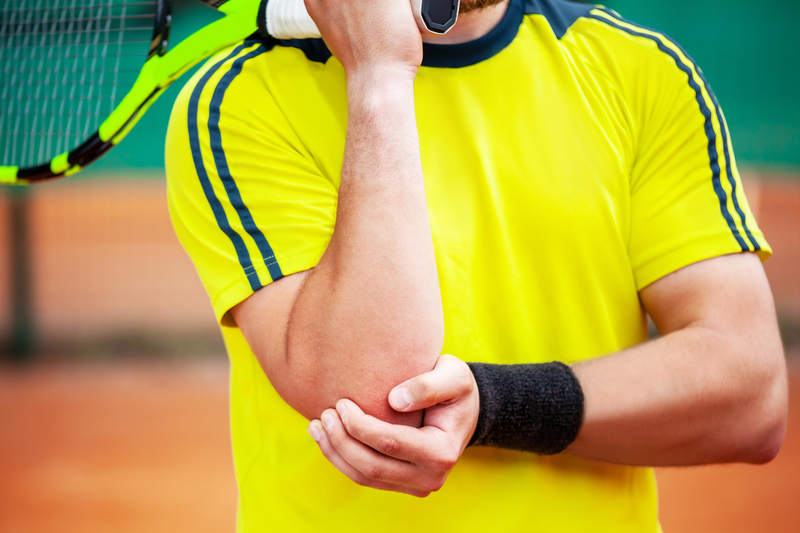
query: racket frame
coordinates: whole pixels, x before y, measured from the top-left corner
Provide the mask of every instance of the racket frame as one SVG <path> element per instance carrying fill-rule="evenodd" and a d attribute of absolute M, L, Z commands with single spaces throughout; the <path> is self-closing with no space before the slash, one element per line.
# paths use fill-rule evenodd
<path fill-rule="evenodd" d="M 204 59 L 258 32 L 258 22 L 266 5 L 263 0 L 199 0 L 221 12 L 226 16 L 196 32 L 168 50 L 169 37 L 172 21 L 171 0 L 157 0 L 153 34 L 146 60 L 132 87 L 95 133 L 74 149 L 54 157 L 50 162 L 32 167 L 0 166 L 0 183 L 24 185 L 29 183 L 46 181 L 74 174 L 96 160 L 120 142 L 131 130 L 148 109 L 173 82 Z M 421 30 L 434 34 L 445 34 L 457 21 L 459 0 L 412 0 L 414 15 Z M 434 21 L 429 12 L 434 3 L 439 7 L 449 3 L 450 18 L 445 22 Z"/>
<path fill-rule="evenodd" d="M 50 162 L 32 167 L 0 166 L 0 183 L 23 185 L 30 183 L 46 181 L 74 174 L 103 155 L 125 137 L 154 102 L 175 80 L 203 60 L 217 52 L 246 38 L 257 31 L 257 12 L 259 3 L 252 0 L 202 0 L 207 4 L 217 8 L 225 16 L 191 35 L 169 50 L 168 46 L 169 34 L 172 22 L 171 11 L 171 0 L 157 0 L 157 6 L 153 34 L 146 60 L 132 87 L 95 133 L 74 149 L 54 157 Z"/>

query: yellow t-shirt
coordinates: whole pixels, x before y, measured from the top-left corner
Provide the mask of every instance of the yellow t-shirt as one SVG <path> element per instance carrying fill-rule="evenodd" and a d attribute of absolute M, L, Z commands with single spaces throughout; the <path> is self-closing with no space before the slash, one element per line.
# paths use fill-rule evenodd
<path fill-rule="evenodd" d="M 512 0 L 503 19 L 491 33 L 474 42 L 451 46 L 426 44 L 415 88 L 420 145 L 446 324 L 444 351 L 465 360 L 498 363 L 575 362 L 616 352 L 647 340 L 646 319 L 637 291 L 685 265 L 724 254 L 756 250 L 764 260 L 771 253 L 744 198 L 724 118 L 700 70 L 678 46 L 663 35 L 626 22 L 610 10 L 555 0 Z M 307 421 L 279 398 L 227 311 L 274 279 L 315 267 L 333 232 L 345 136 L 347 107 L 344 71 L 320 40 L 248 40 L 214 57 L 184 88 L 174 108 L 168 133 L 167 162 L 170 207 L 177 234 L 193 259 L 219 319 L 231 361 L 231 415 L 236 472 L 240 491 L 238 531 L 454 532 L 481 531 L 658 532 L 656 487 L 652 470 L 594 462 L 565 455 L 546 457 L 494 449 L 468 449 L 441 491 L 423 499 L 358 487 L 329 465 L 306 432 Z"/>

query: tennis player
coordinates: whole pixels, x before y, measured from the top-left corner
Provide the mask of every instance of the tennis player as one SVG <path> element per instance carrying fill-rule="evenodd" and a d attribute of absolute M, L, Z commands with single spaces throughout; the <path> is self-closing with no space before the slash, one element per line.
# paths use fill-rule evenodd
<path fill-rule="evenodd" d="M 785 367 L 771 293 L 760 263 L 772 253 L 744 197 L 724 116 L 701 71 L 677 44 L 606 9 L 555 0 L 463 0 L 459 22 L 444 38 L 421 37 L 407 0 L 306 0 L 325 41 L 254 38 L 214 57 L 184 88 L 171 115 L 167 148 L 169 202 L 175 227 L 208 291 L 230 355 L 233 447 L 240 494 L 238 531 L 476 531 L 659 532 L 654 466 L 769 461 L 779 452 L 785 429 L 787 394 Z M 646 315 L 650 315 L 663 336 L 648 343 Z"/>

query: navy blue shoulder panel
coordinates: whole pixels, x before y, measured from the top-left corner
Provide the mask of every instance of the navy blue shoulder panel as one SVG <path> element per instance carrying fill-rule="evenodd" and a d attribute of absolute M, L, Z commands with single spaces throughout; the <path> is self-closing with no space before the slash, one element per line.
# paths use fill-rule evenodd
<path fill-rule="evenodd" d="M 276 46 L 300 49 L 303 52 L 307 59 L 313 62 L 326 63 L 332 55 L 322 39 L 320 38 L 298 39 L 282 40 L 270 36 L 264 37 L 259 33 L 253 35 L 250 39 L 255 39 L 261 41 L 264 45 L 267 51 L 271 50 Z"/>
<path fill-rule="evenodd" d="M 580 18 L 587 16 L 596 6 L 589 4 L 585 4 L 563 1 L 565 0 L 525 0 L 525 14 L 536 14 L 543 15 L 550 25 L 557 39 L 561 39 L 572 25 Z"/>
<path fill-rule="evenodd" d="M 321 38 L 307 39 L 275 40 L 277 46 L 296 48 L 302 51 L 308 60 L 325 64 L 332 55 L 324 42 Z"/>

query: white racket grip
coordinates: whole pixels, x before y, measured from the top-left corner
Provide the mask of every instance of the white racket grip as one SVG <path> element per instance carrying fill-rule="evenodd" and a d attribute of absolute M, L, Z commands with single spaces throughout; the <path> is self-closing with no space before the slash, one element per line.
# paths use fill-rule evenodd
<path fill-rule="evenodd" d="M 291 39 L 320 38 L 320 33 L 315 23 L 308 13 L 303 0 L 261 0 L 266 2 L 266 8 L 261 11 L 267 20 L 260 21 L 259 27 L 264 27 L 271 36 L 278 39 Z M 414 16 L 421 32 L 425 34 L 438 35 L 446 33 L 456 22 L 458 10 L 458 0 L 438 0 L 439 4 L 444 2 L 445 16 L 440 25 L 428 19 L 427 24 L 422 12 L 425 7 L 422 0 L 410 0 Z M 448 19 L 448 6 L 451 12 Z"/>
<path fill-rule="evenodd" d="M 320 38 L 320 32 L 306 9 L 304 0 L 269 0 L 266 7 L 266 27 L 269 34 L 278 39 L 287 39 Z"/>

